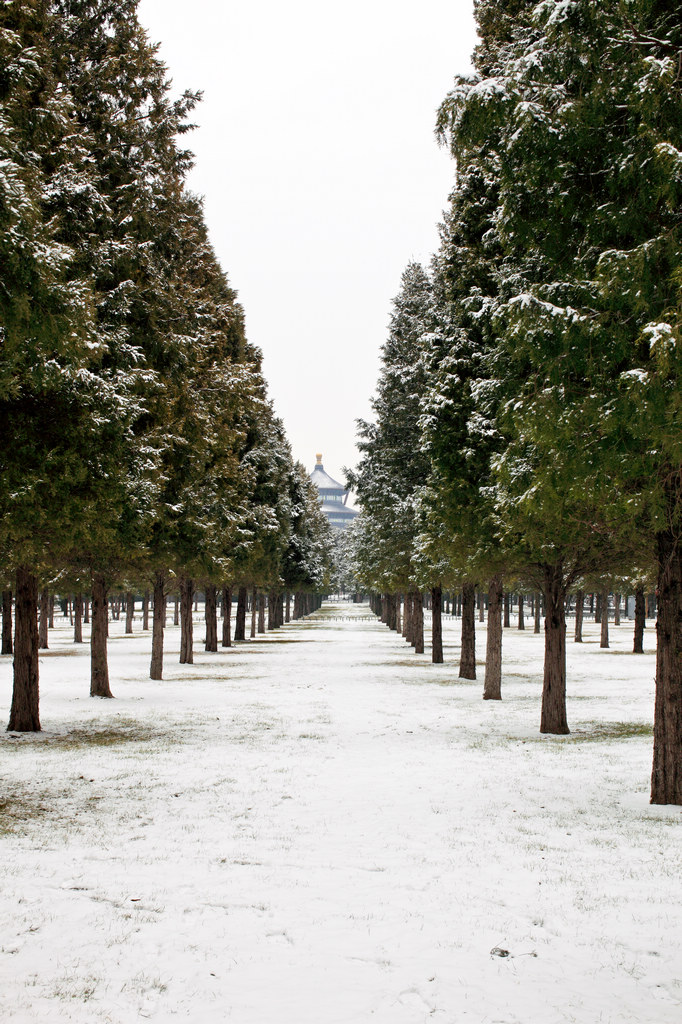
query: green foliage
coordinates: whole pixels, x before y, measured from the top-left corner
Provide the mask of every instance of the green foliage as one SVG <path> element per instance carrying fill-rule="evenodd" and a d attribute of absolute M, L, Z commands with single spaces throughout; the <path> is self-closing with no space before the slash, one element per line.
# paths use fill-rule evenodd
<path fill-rule="evenodd" d="M 388 339 L 382 348 L 382 365 L 373 407 L 377 419 L 374 423 L 358 422 L 359 449 L 362 454 L 359 468 L 347 475 L 362 507 L 361 523 L 354 535 L 358 541 L 357 559 L 361 582 L 365 587 L 392 591 L 406 587 L 415 579 L 415 548 L 419 494 L 428 477 L 430 463 L 421 448 L 420 423 L 426 380 L 423 358 L 423 338 L 432 326 L 432 291 L 429 277 L 420 265 L 412 263 L 403 272 L 400 292 L 395 300 Z"/>
<path fill-rule="evenodd" d="M 189 575 L 218 583 L 240 580 L 277 586 L 286 574 L 298 584 L 320 587 L 326 569 L 325 530 L 268 402 L 258 352 L 246 342 L 243 312 L 208 241 L 201 203 L 184 185 L 193 156 L 179 144 L 198 96 L 189 92 L 172 101 L 167 74 L 137 19 L 137 0 L 7 0 L 0 9 L 0 430 L 4 439 L 0 456 L 0 549 L 5 569 L 26 562 L 54 578 L 66 571 L 73 582 L 101 571 L 109 580 L 149 578 L 154 572 Z"/>

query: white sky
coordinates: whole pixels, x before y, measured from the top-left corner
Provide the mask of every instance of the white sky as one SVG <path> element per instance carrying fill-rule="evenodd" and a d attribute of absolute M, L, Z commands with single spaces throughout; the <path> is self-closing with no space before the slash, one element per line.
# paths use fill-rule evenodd
<path fill-rule="evenodd" d="M 202 89 L 205 97 L 193 117 L 200 127 L 188 140 L 198 159 L 189 186 L 205 196 L 206 219 L 216 252 L 245 309 L 248 338 L 264 351 L 264 370 L 277 413 L 282 417 L 295 455 L 311 471 L 317 450 L 323 453 L 326 470 L 340 479 L 343 466 L 356 464 L 355 419 L 372 417 L 370 405 L 391 307 L 404 267 L 412 258 L 426 263 L 438 244 L 437 225 L 453 182 L 454 164 L 433 138 L 436 111 L 457 73 L 467 73 L 475 38 L 472 0 L 348 0 L 338 5 L 312 0 L 239 0 L 140 0 L 139 15 L 168 67 L 176 89 Z"/>

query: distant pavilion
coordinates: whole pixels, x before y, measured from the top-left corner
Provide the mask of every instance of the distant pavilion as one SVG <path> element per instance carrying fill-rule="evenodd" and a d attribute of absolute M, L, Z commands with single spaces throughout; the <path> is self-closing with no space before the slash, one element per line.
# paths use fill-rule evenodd
<path fill-rule="evenodd" d="M 316 465 L 310 476 L 311 481 L 315 484 L 319 492 L 323 512 L 333 527 L 343 530 L 349 526 L 358 513 L 346 505 L 349 494 L 341 484 L 329 476 L 324 469 L 322 462 L 322 455 L 318 453 L 316 457 Z"/>

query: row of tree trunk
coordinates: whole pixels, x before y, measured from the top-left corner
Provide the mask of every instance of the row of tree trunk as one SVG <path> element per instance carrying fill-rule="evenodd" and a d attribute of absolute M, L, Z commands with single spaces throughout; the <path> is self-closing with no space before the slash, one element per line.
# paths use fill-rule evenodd
<path fill-rule="evenodd" d="M 475 623 L 477 606 L 480 619 L 485 620 L 482 614 L 487 612 L 486 654 L 483 699 L 501 700 L 502 650 L 503 628 L 509 626 L 509 592 L 503 592 L 502 576 L 496 575 L 490 580 L 487 593 L 477 590 L 473 583 L 464 584 L 461 593 L 452 597 L 452 607 L 461 618 L 461 640 L 459 678 L 476 680 Z M 545 609 L 545 652 L 541 722 L 541 732 L 563 734 L 569 733 L 566 712 L 565 657 L 566 653 L 566 609 L 568 604 L 561 580 L 548 570 L 543 594 L 532 594 L 531 603 L 535 632 L 540 633 L 541 612 Z M 400 632 L 402 609 L 402 634 L 418 653 L 424 653 L 423 610 L 425 605 L 432 611 L 432 663 L 443 663 L 442 630 L 443 597 L 441 588 L 435 586 L 426 596 L 412 589 L 405 594 L 374 594 L 369 598 L 372 609 L 389 628 Z M 601 627 L 600 646 L 608 648 L 608 614 L 609 592 L 590 596 L 590 607 Z M 646 601 L 643 588 L 638 588 L 635 595 L 634 653 L 643 653 Z M 575 642 L 581 642 L 585 601 L 585 593 L 579 590 L 575 596 Z M 518 629 L 524 629 L 524 595 L 518 595 Z M 620 622 L 620 594 L 614 601 L 616 625 Z"/>
<path fill-rule="evenodd" d="M 2 654 L 14 654 L 14 683 L 8 730 L 17 732 L 40 731 L 39 708 L 39 650 L 48 646 L 47 628 L 53 623 L 54 600 L 46 590 L 39 591 L 37 578 L 27 566 L 17 569 L 14 599 L 14 637 L 12 637 L 12 590 L 4 590 L 2 597 Z M 107 643 L 110 606 L 106 578 L 101 574 L 94 574 L 90 603 L 77 593 L 62 609 L 73 616 L 74 642 L 82 642 L 82 621 L 88 621 L 88 610 L 91 606 L 91 696 L 113 698 L 109 682 Z M 271 592 L 265 595 L 253 588 L 251 594 L 252 623 L 250 636 L 265 632 L 265 607 L 269 608 L 267 629 L 276 629 L 284 623 L 309 614 L 320 606 L 322 599 L 318 594 L 295 593 L 292 616 L 290 594 Z M 154 579 L 150 679 L 161 679 L 163 674 L 164 633 L 167 610 L 167 577 L 158 572 Z M 182 577 L 179 582 L 179 607 L 176 599 L 175 623 L 181 626 L 180 664 L 193 663 L 193 609 L 196 605 L 195 585 L 191 578 Z M 205 588 L 206 651 L 218 651 L 217 587 L 210 585 Z M 244 641 L 249 593 L 247 587 L 241 585 L 238 589 L 234 641 Z M 222 647 L 232 646 L 231 626 L 232 588 L 226 585 L 222 590 Z M 118 615 L 125 609 L 127 633 L 131 633 L 134 613 L 134 595 L 130 592 L 113 604 L 112 613 Z M 143 601 L 143 628 L 148 628 L 149 595 L 145 594 Z"/>

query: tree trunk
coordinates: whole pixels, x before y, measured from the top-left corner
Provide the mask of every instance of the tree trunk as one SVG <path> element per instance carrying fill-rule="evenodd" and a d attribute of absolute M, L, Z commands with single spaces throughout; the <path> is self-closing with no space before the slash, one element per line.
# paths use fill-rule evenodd
<path fill-rule="evenodd" d="M 13 653 L 12 631 L 12 591 L 10 589 L 2 591 L 2 636 L 1 653 L 4 655 L 9 655 Z"/>
<path fill-rule="evenodd" d="M 246 638 L 246 618 L 247 588 L 241 585 L 238 590 L 238 596 L 234 637 L 235 641 L 244 641 Z"/>
<path fill-rule="evenodd" d="M 232 587 L 223 587 L 222 590 L 222 647 L 231 647 L 231 619 L 232 597 Z"/>
<path fill-rule="evenodd" d="M 594 618 L 595 624 L 600 624 L 602 619 L 602 615 L 603 599 L 602 593 L 601 592 L 596 595 L 596 601 L 595 605 Z"/>
<path fill-rule="evenodd" d="M 251 610 L 250 639 L 254 639 L 256 637 L 258 605 L 258 592 L 254 586 L 252 593 Z"/>
<path fill-rule="evenodd" d="M 509 592 L 505 590 L 503 602 L 503 624 L 504 628 L 510 628 L 510 614 L 511 596 Z M 488 612 L 490 611 L 490 603 L 489 605 Z M 488 619 L 490 618 L 488 613 Z"/>
<path fill-rule="evenodd" d="M 483 698 L 487 699 L 501 700 L 502 637 L 503 633 L 502 616 L 502 576 L 496 575 L 490 580 L 488 592 L 486 659 Z"/>
<path fill-rule="evenodd" d="M 583 641 L 582 633 L 584 605 L 584 594 L 583 590 L 578 590 L 576 594 L 575 617 L 575 628 L 574 641 L 580 643 Z"/>
<path fill-rule="evenodd" d="M 424 653 L 423 605 L 423 594 L 419 591 L 414 591 L 412 597 L 412 608 L 413 622 L 412 626 L 413 636 L 413 645 L 416 653 L 420 654 Z"/>
<path fill-rule="evenodd" d="M 671 530 L 657 534 L 658 585 L 656 594 L 657 612 L 656 692 L 654 722 L 654 749 L 651 788 L 651 803 L 682 805 L 682 549 L 677 535 Z"/>
<path fill-rule="evenodd" d="M 46 588 L 41 590 L 40 594 L 39 611 L 39 649 L 48 649 L 48 635 L 49 613 L 49 592 Z"/>
<path fill-rule="evenodd" d="M 150 595 L 149 590 L 145 590 L 143 595 L 142 604 L 142 627 L 143 631 L 149 631 L 149 611 Z M 164 610 L 164 616 L 165 614 L 165 595 L 163 604 Z"/>
<path fill-rule="evenodd" d="M 109 684 L 107 652 L 108 616 L 108 606 L 106 580 L 102 574 L 97 574 L 93 577 L 92 600 L 91 659 L 91 675 L 90 696 L 109 698 L 113 697 Z"/>
<path fill-rule="evenodd" d="M 132 592 L 127 592 L 126 597 L 126 614 L 125 633 L 130 635 L 133 631 L 134 605 L 134 596 Z"/>
<path fill-rule="evenodd" d="M 286 597 L 285 622 L 288 623 L 291 621 L 291 595 L 287 590 Z"/>
<path fill-rule="evenodd" d="M 478 618 L 480 623 L 483 623 L 485 620 L 485 608 L 483 595 L 479 589 L 477 597 L 478 607 Z"/>
<path fill-rule="evenodd" d="M 475 585 L 468 583 L 463 586 L 462 597 L 461 644 L 459 677 L 474 680 L 476 679 L 475 636 Z"/>
<path fill-rule="evenodd" d="M 644 589 L 643 587 L 637 587 L 635 593 L 635 609 L 634 630 L 633 653 L 643 653 L 643 639 L 646 622 L 646 607 Z"/>
<path fill-rule="evenodd" d="M 25 567 L 20 567 L 16 573 L 15 631 L 13 691 L 8 731 L 27 732 L 36 732 L 41 730 L 39 717 L 38 610 L 38 587 L 36 577 Z"/>
<path fill-rule="evenodd" d="M 534 622 L 534 633 L 539 634 L 541 630 L 541 618 L 542 606 L 540 593 L 536 592 L 535 595 Z"/>
<path fill-rule="evenodd" d="M 396 596 L 396 631 L 398 634 L 402 634 L 402 594 L 398 593 Z"/>
<path fill-rule="evenodd" d="M 179 626 L 179 598 L 178 594 L 174 594 L 174 614 L 173 623 L 175 626 Z"/>
<path fill-rule="evenodd" d="M 165 578 L 162 572 L 157 572 L 154 577 L 153 598 L 152 647 L 150 670 L 150 679 L 161 680 L 163 676 L 163 661 L 164 635 L 166 611 Z"/>
<path fill-rule="evenodd" d="M 600 644 L 600 648 L 609 648 L 609 631 L 608 624 L 609 620 L 608 609 L 609 604 L 608 599 L 608 591 L 603 591 L 600 599 L 601 615 L 601 623 Z"/>
<path fill-rule="evenodd" d="M 442 664 L 444 660 L 443 655 L 442 630 L 442 590 L 440 586 L 431 587 L 432 641 L 432 663 L 437 664 Z"/>
<path fill-rule="evenodd" d="M 83 643 L 82 629 L 83 609 L 83 594 L 79 592 L 74 595 L 73 600 L 74 638 L 74 643 Z"/>
<path fill-rule="evenodd" d="M 205 617 L 206 623 L 205 650 L 208 652 L 217 652 L 218 648 L 217 605 L 217 590 L 215 585 L 210 584 L 205 587 Z"/>
<path fill-rule="evenodd" d="M 258 634 L 265 634 L 265 618 L 266 598 L 263 593 L 259 593 L 258 598 L 258 621 L 257 630 Z M 297 601 L 295 596 L 294 601 L 294 618 L 300 617 L 297 614 Z"/>
<path fill-rule="evenodd" d="M 282 626 L 284 622 L 284 598 L 283 594 L 278 594 L 276 598 L 276 625 L 278 628 Z"/>
<path fill-rule="evenodd" d="M 396 631 L 397 617 L 397 599 L 395 594 L 387 594 L 387 624 L 392 631 Z"/>
<path fill-rule="evenodd" d="M 540 733 L 569 734 L 566 710 L 566 655 L 565 588 L 563 581 L 563 566 L 559 563 L 545 568 L 545 584 L 544 588 L 545 610 L 545 648 L 541 722 Z"/>
<path fill-rule="evenodd" d="M 519 593 L 518 600 L 518 630 L 525 630 L 524 605 L 524 595 Z"/>
<path fill-rule="evenodd" d="M 403 614 L 402 631 L 402 635 L 406 642 L 411 643 L 412 641 L 412 595 L 409 590 L 405 592 L 405 605 Z"/>
<path fill-rule="evenodd" d="M 614 593 L 614 625 L 620 625 L 621 617 L 621 593 Z"/>
<path fill-rule="evenodd" d="M 181 631 L 180 664 L 193 664 L 193 613 L 194 583 L 192 579 L 187 577 L 180 577 L 180 621 Z"/>

